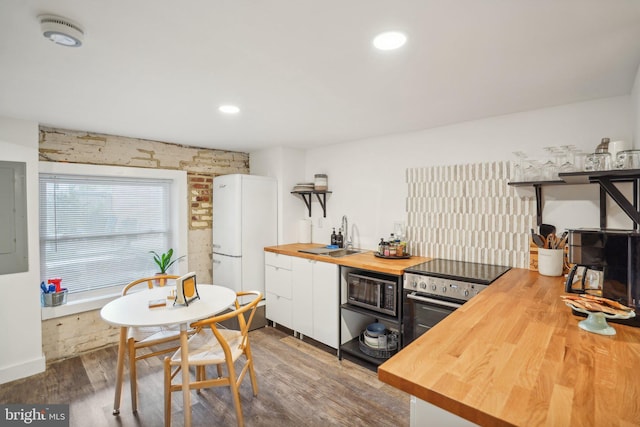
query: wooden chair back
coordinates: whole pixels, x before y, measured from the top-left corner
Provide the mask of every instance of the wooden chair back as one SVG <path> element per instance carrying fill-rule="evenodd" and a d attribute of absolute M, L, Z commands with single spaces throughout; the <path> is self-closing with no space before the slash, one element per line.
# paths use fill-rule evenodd
<path fill-rule="evenodd" d="M 232 311 L 199 321 L 192 323 L 191 327 L 197 329 L 206 327 L 210 327 L 213 333 L 223 349 L 227 359 L 231 358 L 231 353 L 226 341 L 220 332 L 217 324 L 233 318 L 237 319 L 239 330 L 242 336 L 241 349 L 246 348 L 248 340 L 248 333 L 257 309 L 258 304 L 262 298 L 262 293 L 258 291 L 247 291 L 238 293 L 234 304 L 236 308 Z M 239 299 L 241 297 L 249 297 L 251 296 L 255 297 L 249 303 L 241 305 Z M 244 317 L 248 311 L 248 318 Z"/>
<path fill-rule="evenodd" d="M 132 405 L 132 411 L 137 412 L 137 371 L 136 362 L 140 360 L 175 351 L 179 348 L 177 344 L 179 337 L 179 330 L 172 331 L 171 333 L 163 334 L 158 338 L 154 338 L 156 333 L 161 332 L 164 328 L 152 327 L 147 328 L 129 328 L 126 344 L 129 361 L 129 369 Z M 156 276 L 138 279 L 131 282 L 124 287 L 121 293 L 124 297 L 132 288 L 146 284 L 149 289 L 159 286 L 165 286 L 169 280 L 176 279 L 181 276 L 171 275 L 154 275 Z M 139 349 L 160 345 L 166 343 L 174 343 L 171 347 L 161 348 L 155 351 L 138 353 Z M 119 406 L 119 393 L 116 398 Z M 141 338 L 137 335 L 148 336 L 148 337 Z"/>
<path fill-rule="evenodd" d="M 237 292 L 233 310 L 231 311 L 192 323 L 191 327 L 199 331 L 190 340 L 188 364 L 196 368 L 196 380 L 190 383 L 189 387 L 197 390 L 210 387 L 228 386 L 231 390 L 238 424 L 240 427 L 244 425 L 239 389 L 245 375 L 249 373 L 254 396 L 258 393 L 257 379 L 253 366 L 253 359 L 248 337 L 248 333 L 257 309 L 258 304 L 262 298 L 262 293 L 257 291 Z M 176 352 L 173 357 L 164 358 L 165 412 L 165 426 L 170 426 L 171 420 L 171 393 L 182 389 L 182 384 L 172 384 L 172 380 L 180 370 L 183 363 L 180 352 Z M 217 377 L 207 378 L 206 365 L 217 365 Z M 218 324 L 235 318 L 238 327 L 227 329 Z M 235 363 L 243 354 L 246 359 L 237 375 Z M 249 298 L 253 297 L 250 302 L 243 305 L 239 304 L 241 296 L 243 301 Z M 210 337 L 205 328 L 211 328 L 214 337 Z M 223 376 L 222 365 L 227 367 L 227 376 Z M 176 369 L 172 370 L 173 365 Z"/>
<path fill-rule="evenodd" d="M 157 276 L 143 278 L 135 280 L 126 285 L 123 289 L 121 295 L 126 295 L 131 288 L 135 287 L 140 284 L 146 283 L 148 288 L 152 289 L 157 286 L 165 286 L 169 280 L 174 280 L 180 277 L 175 275 L 155 275 Z"/>

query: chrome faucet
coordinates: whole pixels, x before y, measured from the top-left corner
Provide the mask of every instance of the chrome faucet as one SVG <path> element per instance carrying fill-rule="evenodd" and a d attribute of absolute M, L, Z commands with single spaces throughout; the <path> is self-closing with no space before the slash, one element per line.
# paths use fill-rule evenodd
<path fill-rule="evenodd" d="M 343 215 L 341 222 L 341 225 L 344 233 L 343 237 L 346 244 L 345 248 L 348 249 L 352 249 L 353 247 L 353 243 L 349 236 L 348 229 L 348 220 L 346 215 Z"/>

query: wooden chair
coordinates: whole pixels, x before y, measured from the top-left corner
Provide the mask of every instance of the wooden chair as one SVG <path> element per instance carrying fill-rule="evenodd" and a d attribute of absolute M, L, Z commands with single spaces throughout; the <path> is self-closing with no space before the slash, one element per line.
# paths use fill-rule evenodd
<path fill-rule="evenodd" d="M 130 383 L 131 389 L 132 411 L 137 412 L 137 378 L 136 361 L 172 352 L 179 348 L 179 324 L 174 327 L 159 327 L 129 328 L 127 340 L 127 349 L 129 361 Z M 155 286 L 165 286 L 169 280 L 176 279 L 181 276 L 169 275 L 157 275 L 152 277 L 144 278 L 133 281 L 126 285 L 122 291 L 123 296 L 127 294 L 131 289 L 139 285 L 141 286 L 146 283 L 147 287 L 151 290 Z M 138 350 L 145 348 L 167 344 L 175 341 L 175 345 L 158 349 L 149 353 L 138 354 Z"/>
<path fill-rule="evenodd" d="M 254 396 L 257 396 L 258 389 L 248 335 L 249 331 L 258 304 L 263 295 L 258 291 L 238 292 L 235 303 L 235 310 L 193 323 L 192 327 L 199 331 L 189 339 L 189 366 L 195 367 L 195 380 L 190 383 L 190 388 L 199 390 L 203 388 L 223 386 L 229 386 L 232 393 L 238 425 L 243 427 L 244 423 L 240 401 L 239 388 L 247 372 L 249 372 Z M 164 358 L 165 426 L 170 426 L 171 418 L 171 393 L 182 389 L 182 383 L 173 384 L 172 380 L 180 370 L 181 358 L 181 353 L 178 349 L 172 357 Z M 223 329 L 218 323 L 231 319 L 237 319 L 238 330 Z M 216 365 L 218 378 L 206 378 L 206 365 Z M 244 354 L 245 361 L 237 377 L 235 363 Z M 253 297 L 250 303 L 241 306 L 238 297 Z M 224 377 L 221 370 L 224 363 L 228 376 Z M 244 319 L 247 313 L 249 318 Z"/>

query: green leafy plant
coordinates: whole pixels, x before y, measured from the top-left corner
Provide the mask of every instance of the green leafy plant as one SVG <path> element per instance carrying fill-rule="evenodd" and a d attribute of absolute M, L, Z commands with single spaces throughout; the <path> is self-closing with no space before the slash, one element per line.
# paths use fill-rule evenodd
<path fill-rule="evenodd" d="M 167 252 L 160 255 L 154 251 L 149 251 L 150 254 L 152 252 L 154 261 L 160 269 L 160 274 L 166 274 L 167 270 L 176 262 L 185 257 L 186 256 L 182 256 L 173 260 L 171 259 L 173 256 L 173 250 L 171 247 Z"/>

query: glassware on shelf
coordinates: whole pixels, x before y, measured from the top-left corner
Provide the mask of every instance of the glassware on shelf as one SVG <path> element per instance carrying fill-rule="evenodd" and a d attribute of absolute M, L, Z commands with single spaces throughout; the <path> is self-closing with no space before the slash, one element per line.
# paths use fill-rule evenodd
<path fill-rule="evenodd" d="M 580 170 L 582 170 L 576 167 L 574 163 L 570 162 L 564 162 L 558 169 L 558 173 L 567 173 L 576 172 Z"/>
<path fill-rule="evenodd" d="M 513 152 L 517 159 L 514 163 L 511 171 L 511 175 L 510 180 L 516 182 L 520 182 L 525 181 L 524 176 L 524 171 L 525 163 L 527 156 L 524 152 L 520 151 L 515 151 L 517 152 Z"/>
<path fill-rule="evenodd" d="M 568 151 L 567 146 L 561 146 L 557 147 L 546 147 L 549 152 L 551 158 L 552 157 L 555 164 L 559 167 L 567 161 Z"/>
<path fill-rule="evenodd" d="M 544 147 L 545 152 L 546 151 L 549 158 L 543 165 L 541 169 L 541 179 L 545 181 L 558 180 L 558 172 L 559 166 L 563 163 L 564 157 L 564 152 L 557 147 Z"/>
<path fill-rule="evenodd" d="M 624 150 L 617 153 L 617 157 L 615 161 L 615 169 L 640 169 L 640 150 L 634 149 L 632 150 Z"/>
<path fill-rule="evenodd" d="M 584 170 L 587 171 L 602 171 L 611 169 L 611 157 L 610 153 L 606 152 L 599 153 L 592 153 L 586 156 Z"/>
<path fill-rule="evenodd" d="M 551 160 L 549 160 L 543 164 L 541 171 L 541 180 L 545 181 L 558 180 L 558 166 Z"/>
<path fill-rule="evenodd" d="M 559 147 L 562 152 L 562 156 L 559 158 L 558 169 L 559 173 L 563 173 L 574 172 L 578 170 L 575 164 L 575 155 L 577 151 L 575 145 L 564 145 Z"/>
<path fill-rule="evenodd" d="M 585 167 L 586 158 L 588 154 L 582 151 L 575 149 L 571 152 L 571 160 L 575 170 L 573 170 L 577 172 L 579 171 L 583 171 Z"/>
<path fill-rule="evenodd" d="M 523 175 L 524 181 L 537 181 L 541 180 L 541 165 L 537 161 L 533 160 L 527 161 L 523 170 Z"/>

